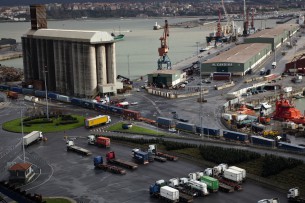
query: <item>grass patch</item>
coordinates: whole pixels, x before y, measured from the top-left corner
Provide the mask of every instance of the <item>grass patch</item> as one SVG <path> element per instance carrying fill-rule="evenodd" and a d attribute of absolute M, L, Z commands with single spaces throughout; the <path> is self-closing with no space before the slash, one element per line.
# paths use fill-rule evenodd
<path fill-rule="evenodd" d="M 43 201 L 46 201 L 48 203 L 70 203 L 72 202 L 68 200 L 63 198 L 43 198 Z"/>
<path fill-rule="evenodd" d="M 35 124 L 31 124 L 31 126 L 25 126 L 24 124 L 23 129 L 24 133 L 28 133 L 34 131 L 34 130 L 44 132 L 44 133 L 51 132 L 58 132 L 72 129 L 84 126 L 84 119 L 85 117 L 77 115 L 73 115 L 73 117 L 77 118 L 78 122 L 76 123 L 69 124 L 63 125 L 55 125 L 61 121 L 61 118 L 51 118 L 53 119 L 53 123 L 45 123 Z M 22 132 L 21 126 L 20 123 L 21 123 L 20 118 L 13 120 L 3 123 L 2 126 L 3 130 L 19 133 Z"/>
<path fill-rule="evenodd" d="M 164 135 L 164 133 L 160 132 L 150 129 L 134 125 L 133 123 L 132 126 L 130 129 L 123 129 L 122 126 L 123 122 L 119 122 L 107 128 L 108 132 L 109 131 L 126 132 L 136 134 L 147 134 L 151 135 L 160 136 Z"/>

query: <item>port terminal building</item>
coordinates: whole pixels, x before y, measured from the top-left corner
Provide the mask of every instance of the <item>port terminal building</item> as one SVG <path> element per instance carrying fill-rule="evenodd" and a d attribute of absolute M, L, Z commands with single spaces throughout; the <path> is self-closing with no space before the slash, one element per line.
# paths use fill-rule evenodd
<path fill-rule="evenodd" d="M 245 38 L 244 39 L 244 43 L 239 45 L 208 60 L 202 63 L 200 67 L 202 75 L 209 75 L 214 72 L 227 73 L 231 72 L 233 76 L 243 76 L 249 71 L 253 70 L 259 64 L 269 55 L 279 47 L 290 40 L 293 35 L 299 30 L 299 25 L 295 24 L 282 24 L 275 27 L 276 28 L 267 29 L 257 32 Z"/>
<path fill-rule="evenodd" d="M 272 48 L 271 44 L 263 43 L 252 43 L 248 44 L 242 44 L 238 45 L 233 48 L 218 55 L 206 61 L 201 64 L 201 75 L 209 75 L 215 72 L 221 72 L 225 73 L 229 72 L 236 76 L 241 76 L 245 75 L 247 71 L 253 69 L 267 57 L 271 54 Z"/>
<path fill-rule="evenodd" d="M 157 70 L 147 75 L 148 79 L 148 84 L 157 87 L 169 87 L 174 86 L 186 80 L 186 73 L 179 70 L 171 69 L 165 69 L 161 70 Z"/>
<path fill-rule="evenodd" d="M 46 81 L 48 91 L 51 91 L 65 95 L 89 98 L 93 98 L 97 95 L 110 94 L 116 94 L 117 89 L 122 89 L 124 85 L 116 80 L 116 69 L 115 42 L 112 36 L 108 32 L 94 31 L 74 30 L 52 29 L 47 28 L 45 7 L 41 5 L 31 5 L 30 9 L 31 17 L 31 29 L 26 32 L 22 37 L 24 76 L 25 81 Z"/>

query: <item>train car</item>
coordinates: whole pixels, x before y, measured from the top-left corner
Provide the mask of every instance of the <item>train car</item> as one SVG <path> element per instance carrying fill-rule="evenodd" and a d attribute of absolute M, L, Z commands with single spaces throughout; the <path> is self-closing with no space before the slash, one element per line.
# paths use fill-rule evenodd
<path fill-rule="evenodd" d="M 141 113 L 137 111 L 126 109 L 124 109 L 123 114 L 123 116 L 127 118 L 131 118 L 135 120 L 139 120 L 141 116 Z"/>
<path fill-rule="evenodd" d="M 109 112 L 121 115 L 123 114 L 124 110 L 123 108 L 112 106 L 108 106 L 108 108 Z"/>
<path fill-rule="evenodd" d="M 35 90 L 34 95 L 37 97 L 46 97 L 46 92 L 44 91 L 39 90 Z"/>
<path fill-rule="evenodd" d="M 194 133 L 196 132 L 196 126 L 197 125 L 183 122 L 177 122 L 176 125 L 176 129 L 187 132 Z"/>
<path fill-rule="evenodd" d="M 36 91 L 34 89 L 24 88 L 22 88 L 22 94 L 27 95 L 34 95 L 34 91 Z"/>
<path fill-rule="evenodd" d="M 50 92 L 49 93 L 48 91 L 47 96 L 49 99 L 57 100 L 58 98 L 58 94 Z"/>
<path fill-rule="evenodd" d="M 71 101 L 69 96 L 62 95 L 58 95 L 57 100 L 63 102 L 70 103 Z"/>
<path fill-rule="evenodd" d="M 77 98 L 71 98 L 70 102 L 71 100 L 71 104 L 79 106 L 82 106 L 82 102 L 83 102 L 81 99 Z"/>
<path fill-rule="evenodd" d="M 299 152 L 305 152 L 305 147 L 297 145 L 284 142 L 278 142 L 278 148 L 280 149 L 292 151 Z"/>
<path fill-rule="evenodd" d="M 203 133 L 204 135 L 215 136 L 220 136 L 220 129 L 216 129 L 203 127 L 201 131 L 201 127 L 197 126 L 196 129 L 196 133 L 200 133 L 199 134 Z"/>
<path fill-rule="evenodd" d="M 83 107 L 89 109 L 94 109 L 95 105 L 95 103 L 91 101 L 86 100 L 82 100 L 81 105 Z"/>
<path fill-rule="evenodd" d="M 276 143 L 275 140 L 266 138 L 260 136 L 256 136 L 252 135 L 250 139 L 252 144 L 254 145 L 258 145 L 274 148 L 276 147 Z"/>
<path fill-rule="evenodd" d="M 244 142 L 248 142 L 249 140 L 248 135 L 244 133 L 236 132 L 235 131 L 223 130 L 223 137 L 227 140 L 232 140 Z"/>
<path fill-rule="evenodd" d="M 169 118 L 162 117 L 158 117 L 157 120 L 158 127 L 167 128 L 171 128 L 175 127 L 175 124 L 173 119 Z"/>
<path fill-rule="evenodd" d="M 1 86 L 0 84 L 0 90 L 2 91 L 6 91 L 10 90 L 10 86 L 2 84 Z"/>
<path fill-rule="evenodd" d="M 23 93 L 22 89 L 24 88 L 20 87 L 14 86 L 16 87 L 11 87 L 10 90 L 18 93 L 23 94 Z"/>
<path fill-rule="evenodd" d="M 108 111 L 108 105 L 107 105 L 100 103 L 94 103 L 94 109 L 95 109 L 99 111 L 106 112 Z"/>

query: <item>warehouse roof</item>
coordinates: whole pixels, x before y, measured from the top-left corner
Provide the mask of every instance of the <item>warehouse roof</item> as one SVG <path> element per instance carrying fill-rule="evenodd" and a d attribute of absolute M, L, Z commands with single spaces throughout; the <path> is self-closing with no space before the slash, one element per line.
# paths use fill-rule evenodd
<path fill-rule="evenodd" d="M 266 43 L 251 43 L 247 44 L 241 44 L 212 58 L 202 63 L 204 64 L 220 62 L 240 63 L 244 63 L 246 62 L 260 51 L 265 48 L 272 45 Z"/>
<path fill-rule="evenodd" d="M 34 38 L 39 38 L 57 40 L 63 40 L 76 41 L 87 42 L 95 44 L 98 43 L 102 43 L 113 42 L 113 37 L 107 32 L 98 31 L 78 30 L 73 30 L 53 29 L 40 29 L 36 30 L 30 30 L 23 36 L 30 36 Z"/>
<path fill-rule="evenodd" d="M 157 70 L 150 74 L 175 74 L 179 73 L 180 75 L 181 71 L 180 70 L 170 69 L 165 69 L 161 70 Z"/>
<path fill-rule="evenodd" d="M 292 24 L 282 24 L 275 27 L 276 28 L 266 29 L 262 30 L 255 33 L 247 37 L 248 38 L 274 38 L 276 36 L 282 34 L 286 29 L 286 31 L 295 29 L 298 25 Z"/>

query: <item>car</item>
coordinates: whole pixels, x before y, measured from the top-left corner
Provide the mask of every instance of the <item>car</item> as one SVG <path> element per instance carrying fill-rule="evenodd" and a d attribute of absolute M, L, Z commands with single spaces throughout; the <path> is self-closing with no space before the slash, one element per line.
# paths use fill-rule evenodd
<path fill-rule="evenodd" d="M 136 91 L 139 92 L 140 92 L 140 88 L 137 88 Z"/>
<path fill-rule="evenodd" d="M 139 103 L 137 102 L 132 102 L 129 104 L 133 105 L 137 105 Z"/>
<path fill-rule="evenodd" d="M 176 133 L 178 131 L 174 128 L 169 128 L 168 131 L 172 133 Z"/>
<path fill-rule="evenodd" d="M 179 121 L 184 122 L 188 122 L 188 120 L 187 119 L 183 119 L 182 118 L 178 119 Z"/>
<path fill-rule="evenodd" d="M 253 95 L 249 92 L 246 93 L 242 93 L 241 96 L 245 97 Z"/>

